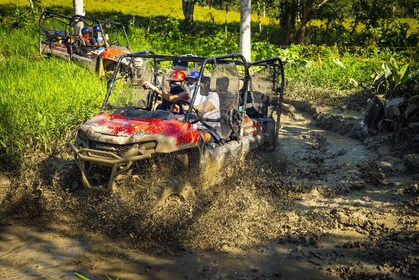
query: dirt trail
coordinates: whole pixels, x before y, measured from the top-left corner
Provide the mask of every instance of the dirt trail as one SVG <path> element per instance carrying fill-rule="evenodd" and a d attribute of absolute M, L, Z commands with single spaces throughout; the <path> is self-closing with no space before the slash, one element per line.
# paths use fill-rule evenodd
<path fill-rule="evenodd" d="M 182 217 L 175 216 L 159 220 L 148 220 L 146 209 L 141 208 L 140 191 L 119 192 L 110 197 L 92 196 L 86 193 L 75 197 L 56 190 L 48 179 L 32 184 L 31 199 L 6 195 L 0 210 L 3 217 L 0 221 L 0 279 L 77 279 L 75 271 L 92 279 L 116 279 L 119 275 L 123 279 L 414 279 L 419 277 L 418 192 L 418 174 L 408 174 L 404 161 L 377 138 L 357 139 L 317 128 L 326 124 L 320 118 L 317 124 L 291 107 L 282 119 L 279 148 L 274 152 L 252 155 L 252 161 L 233 177 L 205 192 L 200 193 L 192 210 L 181 213 Z M 130 185 L 141 184 L 133 180 Z"/>

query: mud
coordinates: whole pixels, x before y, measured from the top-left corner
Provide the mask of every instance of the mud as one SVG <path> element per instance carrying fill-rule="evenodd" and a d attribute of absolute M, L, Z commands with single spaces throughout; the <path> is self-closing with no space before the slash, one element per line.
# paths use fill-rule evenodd
<path fill-rule="evenodd" d="M 178 206 L 174 200 L 173 205 L 157 207 L 149 203 L 149 183 L 136 176 L 118 181 L 118 191 L 111 195 L 82 190 L 72 194 L 57 187 L 55 175 L 56 169 L 66 158 L 59 156 L 38 156 L 19 179 L 10 179 L 3 175 L 0 232 L 0 278 L 11 279 L 77 279 L 76 273 L 95 279 L 215 279 L 414 279 L 419 277 L 418 212 L 419 175 L 407 159 L 417 156 L 402 154 L 386 135 L 372 135 L 362 126 L 362 116 L 344 116 L 334 113 L 302 108 L 294 104 L 299 110 L 288 104 L 282 122 L 278 148 L 273 152 L 256 153 L 248 156 L 245 164 L 237 164 L 234 175 L 206 190 L 192 185 L 196 190 L 195 198 Z"/>

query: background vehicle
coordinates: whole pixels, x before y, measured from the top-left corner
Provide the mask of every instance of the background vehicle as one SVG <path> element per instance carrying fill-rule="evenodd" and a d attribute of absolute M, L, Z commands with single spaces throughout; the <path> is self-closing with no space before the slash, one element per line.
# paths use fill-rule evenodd
<path fill-rule="evenodd" d="M 220 178 L 230 166 L 234 166 L 241 159 L 245 159 L 247 153 L 257 148 L 273 148 L 276 144 L 280 120 L 284 83 L 284 74 L 281 60 L 276 57 L 247 64 L 243 56 L 236 54 L 207 58 L 203 58 L 190 55 L 178 56 L 157 55 L 150 51 L 122 55 L 116 65 L 116 70 L 108 83 L 108 88 L 100 113 L 82 125 L 79 129 L 74 143 L 69 143 L 75 158 L 63 176 L 67 185 L 71 184 L 79 171 L 84 186 L 88 188 L 115 189 L 115 180 L 118 176 L 131 171 L 139 176 L 170 177 L 185 176 L 201 185 L 206 181 L 213 182 Z M 221 142 L 217 144 L 207 144 L 202 141 L 193 123 L 206 121 L 196 115 L 192 106 L 178 114 L 154 109 L 160 101 L 156 93 L 140 86 L 144 81 L 148 81 L 159 87 L 165 87 L 167 78 L 174 69 L 182 69 L 186 71 L 199 70 L 197 86 L 202 92 L 210 91 L 218 94 L 220 100 L 221 124 Z M 142 60 L 142 66 L 137 84 L 118 83 L 125 76 L 119 69 L 123 60 L 128 60 L 132 62 Z M 163 196 L 182 193 L 182 188 L 165 186 L 155 185 Z M 146 162 L 165 158 L 169 168 L 152 167 Z M 198 93 L 195 89 L 190 104 L 192 104 Z M 71 175 L 68 174 L 68 170 L 77 171 Z"/>
<path fill-rule="evenodd" d="M 50 12 L 43 12 L 39 20 L 39 34 L 40 54 L 45 54 L 52 55 L 73 61 L 80 64 L 84 65 L 90 69 L 94 70 L 100 75 L 113 71 L 118 58 L 121 54 L 131 53 L 129 41 L 124 27 L 121 23 L 109 20 L 101 20 L 78 15 L 70 17 Z M 92 46 L 86 46 L 82 43 L 81 32 L 82 28 L 88 28 L 91 32 L 94 26 L 100 27 L 100 34 L 103 35 L 106 44 L 103 51 L 100 51 L 96 48 Z"/>

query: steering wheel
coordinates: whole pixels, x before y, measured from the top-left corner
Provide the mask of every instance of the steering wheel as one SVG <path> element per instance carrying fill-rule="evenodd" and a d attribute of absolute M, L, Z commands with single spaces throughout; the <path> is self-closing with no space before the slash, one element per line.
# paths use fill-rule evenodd
<path fill-rule="evenodd" d="M 175 102 L 174 101 L 174 105 L 177 105 L 179 108 L 179 114 L 183 114 L 182 115 L 186 116 L 187 110 L 185 110 L 184 105 L 188 105 L 189 107 L 190 103 L 187 101 L 179 100 Z"/>
<path fill-rule="evenodd" d="M 188 107 L 192 105 L 190 103 L 189 101 L 179 100 L 175 102 L 174 105 L 178 105 L 179 107 L 179 114 L 181 114 L 185 116 L 186 118 L 186 115 L 189 109 L 185 109 L 184 105 L 188 105 Z M 192 106 L 192 111 L 196 113 L 198 116 L 198 112 L 195 107 Z"/>

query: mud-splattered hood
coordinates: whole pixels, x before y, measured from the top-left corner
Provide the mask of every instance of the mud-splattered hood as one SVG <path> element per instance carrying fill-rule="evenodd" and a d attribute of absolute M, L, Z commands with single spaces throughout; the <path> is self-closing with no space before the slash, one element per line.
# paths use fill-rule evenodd
<path fill-rule="evenodd" d="M 161 147 L 166 146 L 164 149 L 173 149 L 198 144 L 199 133 L 193 128 L 191 124 L 182 122 L 174 119 L 169 120 L 153 119 L 149 119 L 145 120 L 141 119 L 124 117 L 118 114 L 108 113 L 101 113 L 88 121 L 79 128 L 79 137 L 98 142 L 124 145 L 149 141 L 157 141 Z"/>

